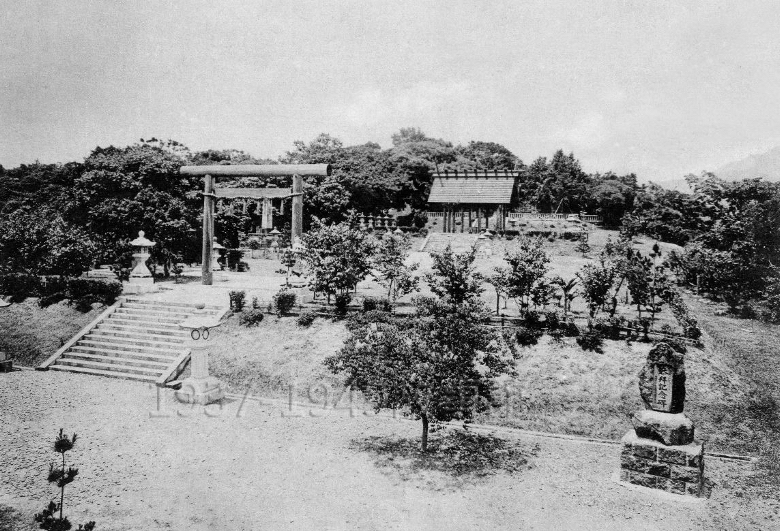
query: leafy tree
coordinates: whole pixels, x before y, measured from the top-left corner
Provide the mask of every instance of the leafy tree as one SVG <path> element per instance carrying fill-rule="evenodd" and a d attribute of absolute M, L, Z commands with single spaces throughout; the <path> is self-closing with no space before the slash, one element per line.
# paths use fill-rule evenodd
<path fill-rule="evenodd" d="M 544 250 L 544 244 L 542 238 L 531 238 L 523 236 L 516 239 L 512 248 L 507 250 L 504 257 L 509 266 L 507 292 L 508 296 L 518 301 L 521 310 L 527 311 L 531 302 L 531 297 L 535 286 L 542 280 L 548 269 L 549 257 Z"/>
<path fill-rule="evenodd" d="M 78 469 L 71 467 L 66 468 L 65 454 L 74 447 L 77 437 L 75 433 L 71 439 L 63 433 L 62 428 L 54 442 L 54 451 L 61 454 L 62 458 L 61 468 L 55 468 L 55 464 L 51 463 L 47 479 L 51 483 L 56 483 L 61 491 L 61 500 L 58 505 L 52 500 L 43 511 L 35 515 L 35 521 L 39 523 L 40 529 L 51 531 L 68 531 L 72 526 L 68 519 L 63 516 L 65 486 L 73 482 L 78 474 Z M 91 521 L 78 527 L 78 531 L 93 531 L 96 522 Z M 59 517 L 54 516 L 59 510 Z"/>
<path fill-rule="evenodd" d="M 344 296 L 370 273 L 371 261 L 375 247 L 373 240 L 364 232 L 350 227 L 348 223 L 327 225 L 315 219 L 312 230 L 303 235 L 304 252 L 303 259 L 308 263 L 311 274 L 310 284 L 315 292 L 326 293 L 329 303 L 331 295 L 337 294 Z"/>
<path fill-rule="evenodd" d="M 598 310 L 604 306 L 608 299 L 613 286 L 615 282 L 616 270 L 614 265 L 603 257 L 601 257 L 598 263 L 590 263 L 583 266 L 582 270 L 576 274 L 580 282 L 583 297 L 588 302 L 589 308 L 589 314 L 591 318 L 595 317 Z"/>
<path fill-rule="evenodd" d="M 476 246 L 461 254 L 454 254 L 449 243 L 442 253 L 432 253 L 433 265 L 431 273 L 427 273 L 424 277 L 434 294 L 453 304 L 460 304 L 477 298 L 484 290 L 482 286 L 482 276 L 475 271 L 474 264 L 476 257 Z"/>
<path fill-rule="evenodd" d="M 577 295 L 576 289 L 578 282 L 576 278 L 573 278 L 567 281 L 559 276 L 555 276 L 551 281 L 552 284 L 558 286 L 562 293 L 562 300 L 564 312 L 564 318 L 567 318 L 568 313 L 571 309 L 571 304 Z"/>
<path fill-rule="evenodd" d="M 481 324 L 487 314 L 483 305 L 473 300 L 458 304 L 428 299 L 418 307 L 419 312 L 416 318 L 406 323 L 399 322 L 367 324 L 354 330 L 339 353 L 325 360 L 326 366 L 333 372 L 346 374 L 346 385 L 358 390 L 374 405 L 375 409 L 400 409 L 405 414 L 422 421 L 421 450 L 427 452 L 429 424 L 433 422 L 456 420 L 470 421 L 477 413 L 489 409 L 495 400 L 493 379 L 502 374 L 512 374 L 513 362 L 509 353 L 501 350 L 501 339 L 497 331 Z"/>
<path fill-rule="evenodd" d="M 523 162 L 508 149 L 502 145 L 493 142 L 471 141 L 465 146 L 459 146 L 455 149 L 458 155 L 461 168 L 467 169 L 484 170 L 513 170 L 523 168 Z"/>
<path fill-rule="evenodd" d="M 66 223 L 58 213 L 47 210 L 32 212 L 23 210 L 0 216 L 0 225 L 3 229 L 0 233 L 0 271 L 9 272 L 21 272 L 37 275 L 49 275 L 78 276 L 90 268 L 96 253 L 96 247 L 89 234 L 83 230 Z"/>
<path fill-rule="evenodd" d="M 506 267 L 500 266 L 495 266 L 492 274 L 486 279 L 494 288 L 496 292 L 496 315 L 499 315 L 499 308 L 500 300 L 502 296 L 506 298 L 508 294 L 510 270 Z"/>
<path fill-rule="evenodd" d="M 374 259 L 374 269 L 379 283 L 388 290 L 388 298 L 394 303 L 400 297 L 418 290 L 419 278 L 413 273 L 419 268 L 419 263 L 407 264 L 411 242 L 407 235 L 394 235 L 388 232 L 380 241 Z"/>

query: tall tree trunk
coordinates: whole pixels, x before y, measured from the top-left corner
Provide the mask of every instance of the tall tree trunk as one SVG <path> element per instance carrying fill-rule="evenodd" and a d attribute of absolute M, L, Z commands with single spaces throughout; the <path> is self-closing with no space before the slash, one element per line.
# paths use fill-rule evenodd
<path fill-rule="evenodd" d="M 429 422 L 426 414 L 422 414 L 421 417 L 423 427 L 421 448 L 423 453 L 427 452 L 428 440 Z"/>

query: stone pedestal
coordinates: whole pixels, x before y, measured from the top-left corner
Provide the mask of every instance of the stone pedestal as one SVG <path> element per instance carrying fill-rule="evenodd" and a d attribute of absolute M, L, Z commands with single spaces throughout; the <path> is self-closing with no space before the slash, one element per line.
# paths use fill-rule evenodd
<path fill-rule="evenodd" d="M 694 434 L 695 428 L 693 422 L 683 413 L 674 414 L 650 410 L 644 410 L 634 414 L 635 430 L 637 435 L 642 438 L 658 440 L 664 444 L 670 446 L 686 445 L 694 442 Z"/>
<path fill-rule="evenodd" d="M 704 497 L 709 497 L 711 486 L 704 478 L 704 448 L 702 442 L 693 442 L 684 445 L 668 446 L 657 441 L 639 437 L 633 429 L 622 438 L 620 480 L 632 484 L 657 489 L 676 494 Z"/>
<path fill-rule="evenodd" d="M 207 347 L 200 342 L 193 341 L 190 347 L 191 353 L 191 376 L 185 379 L 182 383 L 181 389 L 176 392 L 177 399 L 182 402 L 204 405 L 221 400 L 225 395 L 225 386 L 217 377 L 209 376 L 208 367 L 208 352 Z"/>

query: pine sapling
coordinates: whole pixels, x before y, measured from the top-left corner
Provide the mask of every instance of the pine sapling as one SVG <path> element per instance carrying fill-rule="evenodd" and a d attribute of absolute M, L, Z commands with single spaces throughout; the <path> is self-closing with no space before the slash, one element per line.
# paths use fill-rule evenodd
<path fill-rule="evenodd" d="M 70 438 L 63 433 L 61 428 L 59 434 L 55 440 L 54 451 L 61 454 L 62 458 L 61 468 L 55 468 L 55 463 L 51 463 L 47 480 L 51 483 L 56 483 L 61 491 L 61 498 L 59 506 L 52 500 L 41 513 L 37 513 L 34 517 L 40 528 L 49 531 L 68 531 L 73 527 L 68 519 L 63 516 L 65 486 L 74 481 L 79 469 L 71 467 L 66 467 L 65 453 L 73 448 L 77 439 L 76 433 Z M 91 521 L 83 525 L 79 524 L 78 531 L 93 531 L 96 522 Z M 59 511 L 59 517 L 55 516 Z"/>

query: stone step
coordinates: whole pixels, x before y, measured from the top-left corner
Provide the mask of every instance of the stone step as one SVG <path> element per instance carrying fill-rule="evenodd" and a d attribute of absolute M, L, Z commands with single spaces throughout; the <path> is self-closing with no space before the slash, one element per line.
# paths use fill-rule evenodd
<path fill-rule="evenodd" d="M 178 356 L 184 347 L 183 345 L 167 346 L 152 346 L 156 343 L 150 342 L 146 342 L 150 344 L 140 344 L 134 340 L 128 339 L 116 338 L 112 336 L 100 336 L 97 338 L 90 338 L 88 336 L 78 341 L 75 346 L 82 346 L 98 348 L 110 348 L 127 351 L 144 352 L 155 353 L 170 356 Z"/>
<path fill-rule="evenodd" d="M 140 308 L 126 307 L 123 305 L 116 310 L 112 315 L 128 314 L 149 317 L 155 316 L 156 317 L 184 319 L 192 315 L 192 312 L 182 311 L 172 311 Z"/>
<path fill-rule="evenodd" d="M 97 325 L 97 330 L 115 330 L 125 332 L 134 332 L 142 334 L 150 334 L 160 336 L 167 336 L 184 339 L 189 338 L 189 332 L 179 328 L 168 329 L 168 328 L 151 327 L 127 325 L 121 323 L 117 323 L 109 319 Z"/>
<path fill-rule="evenodd" d="M 49 369 L 62 371 L 82 373 L 91 375 L 112 377 L 116 378 L 152 382 L 156 382 L 156 377 L 149 375 L 145 375 L 125 372 L 114 370 L 103 370 L 66 365 L 59 365 L 56 364 L 49 366 Z"/>
<path fill-rule="evenodd" d="M 94 329 L 89 335 L 105 337 L 114 337 L 118 338 L 131 339 L 140 344 L 147 344 L 152 343 L 161 344 L 166 346 L 181 347 L 186 338 L 167 335 L 160 335 L 145 333 L 141 333 L 133 331 L 126 331 L 114 329 Z"/>
<path fill-rule="evenodd" d="M 174 308 L 185 308 L 193 310 L 195 309 L 195 304 L 169 301 L 161 301 L 137 298 L 135 297 L 125 297 L 125 303 L 140 304 L 148 306 L 162 306 Z M 204 308 L 206 310 L 214 310 L 219 311 L 225 308 L 221 307 L 223 306 L 206 304 Z"/>
<path fill-rule="evenodd" d="M 130 319 L 122 317 L 117 317 L 113 315 L 103 322 L 114 324 L 132 326 L 149 327 L 167 329 L 178 331 L 182 331 L 183 329 L 177 325 L 179 321 L 177 323 L 143 319 Z"/>
<path fill-rule="evenodd" d="M 120 308 L 137 310 L 147 312 L 160 312 L 178 314 L 186 314 L 188 315 L 196 311 L 196 307 L 154 305 L 149 305 L 131 302 L 124 302 Z M 215 314 L 220 311 L 216 309 L 204 309 L 201 313 L 210 314 Z"/>
<path fill-rule="evenodd" d="M 58 366 L 77 367 L 85 369 L 91 369 L 109 372 L 117 371 L 116 372 L 146 376 L 153 378 L 159 377 L 165 368 L 154 369 L 95 361 L 72 359 L 60 357 L 53 366 Z"/>
<path fill-rule="evenodd" d="M 168 354 L 153 353 L 145 351 L 143 352 L 126 350 L 119 348 L 99 347 L 76 344 L 62 356 L 68 356 L 76 353 L 83 354 L 91 354 L 112 357 L 118 357 L 142 361 L 146 360 L 151 362 L 168 364 L 177 357 L 178 353 L 172 352 Z"/>
<path fill-rule="evenodd" d="M 129 357 L 121 357 L 118 355 L 112 355 L 108 352 L 100 353 L 89 353 L 77 351 L 72 349 L 62 356 L 59 360 L 83 360 L 115 365 L 161 371 L 167 368 L 171 364 L 159 361 L 152 361 L 145 359 L 140 359 Z"/>
<path fill-rule="evenodd" d="M 130 321 L 157 322 L 163 324 L 176 325 L 184 320 L 189 316 L 170 316 L 150 315 L 141 313 L 119 312 L 120 313 L 115 312 L 109 316 L 108 319 L 120 319 Z"/>

